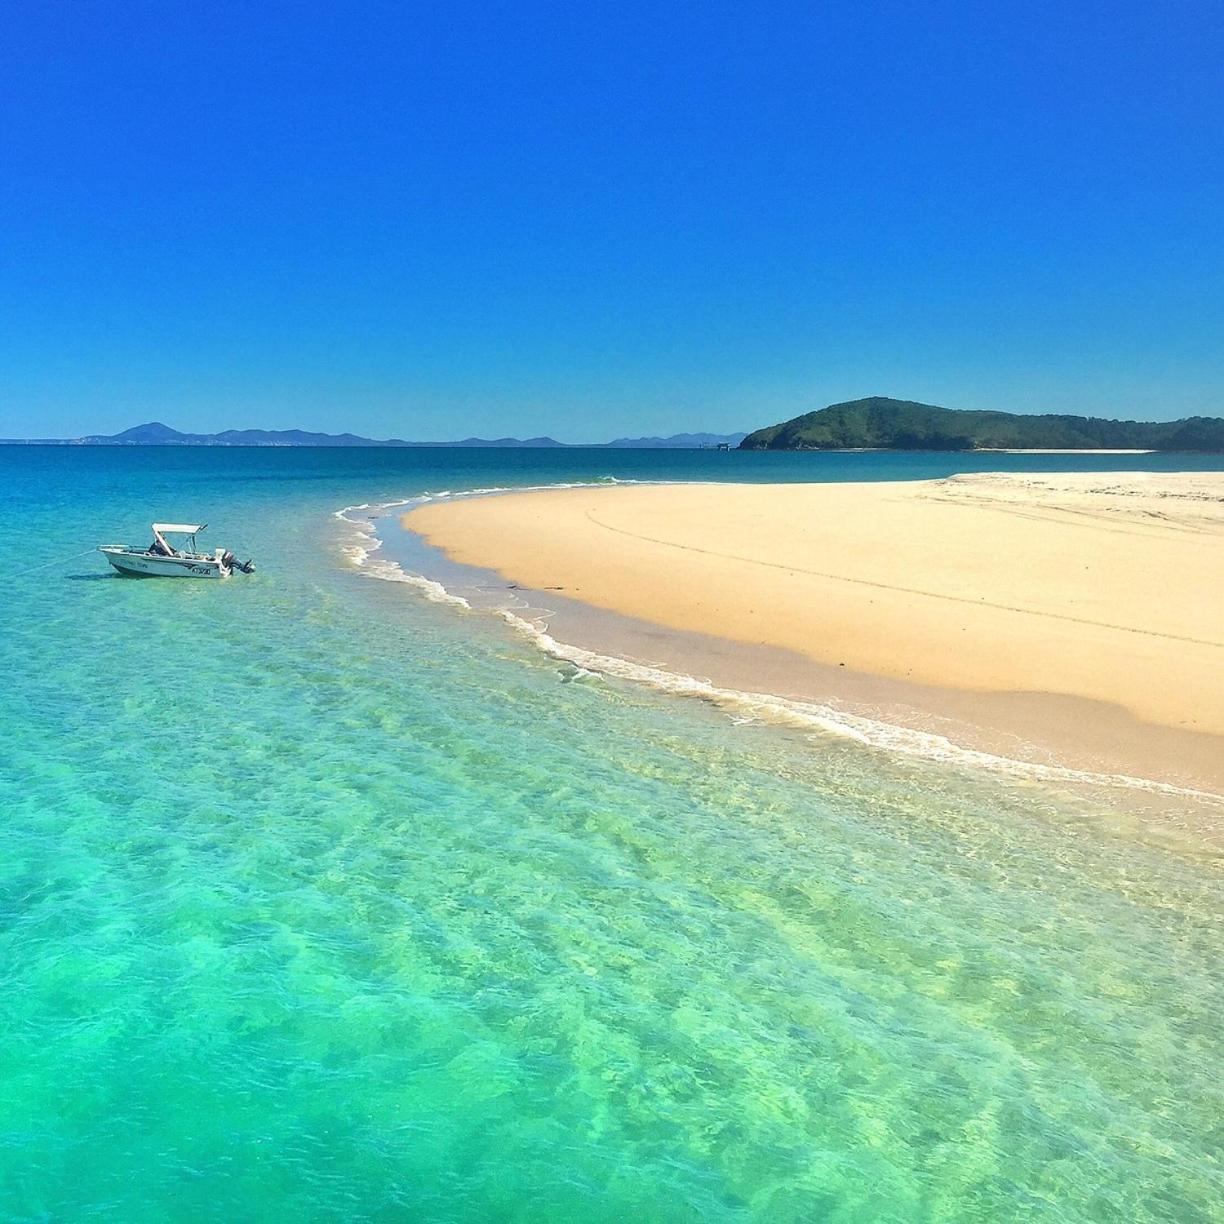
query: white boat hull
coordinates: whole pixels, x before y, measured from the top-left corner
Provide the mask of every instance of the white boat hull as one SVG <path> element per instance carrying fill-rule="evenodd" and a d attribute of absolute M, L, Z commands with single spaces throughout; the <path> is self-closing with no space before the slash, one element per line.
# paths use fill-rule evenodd
<path fill-rule="evenodd" d="M 103 546 L 99 548 L 115 570 L 128 575 L 142 577 L 162 577 L 216 579 L 229 576 L 231 571 L 219 558 L 197 555 L 168 557 L 118 546 Z"/>

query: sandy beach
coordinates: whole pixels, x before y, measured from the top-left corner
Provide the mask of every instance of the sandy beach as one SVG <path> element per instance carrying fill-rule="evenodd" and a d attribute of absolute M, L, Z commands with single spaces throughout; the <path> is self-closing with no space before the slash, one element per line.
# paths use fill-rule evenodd
<path fill-rule="evenodd" d="M 405 516 L 405 524 L 461 563 L 492 569 L 512 582 L 641 622 L 769 653 L 774 660 L 773 692 L 781 674 L 813 695 L 951 718 L 1083 762 L 1220 787 L 1224 768 L 1224 479 L 1219 474 L 971 475 L 924 483 L 640 486 L 543 491 L 426 505 Z"/>

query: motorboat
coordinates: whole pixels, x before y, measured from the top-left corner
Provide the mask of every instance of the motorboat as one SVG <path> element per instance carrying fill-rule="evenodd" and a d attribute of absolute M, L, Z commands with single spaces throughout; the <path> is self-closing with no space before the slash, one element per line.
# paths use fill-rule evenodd
<path fill-rule="evenodd" d="M 153 541 L 145 548 L 128 545 L 102 545 L 98 550 L 105 556 L 112 567 L 123 574 L 140 577 L 170 577 L 215 579 L 228 577 L 236 570 L 248 574 L 254 571 L 253 561 L 239 562 L 232 552 L 218 548 L 211 554 L 198 551 L 196 534 L 204 530 L 207 524 L 152 523 Z M 184 547 L 176 548 L 167 540 L 167 536 L 184 537 Z"/>

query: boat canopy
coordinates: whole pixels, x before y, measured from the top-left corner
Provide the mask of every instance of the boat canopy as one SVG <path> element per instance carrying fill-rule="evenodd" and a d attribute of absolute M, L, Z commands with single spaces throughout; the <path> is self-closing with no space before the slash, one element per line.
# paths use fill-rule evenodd
<path fill-rule="evenodd" d="M 194 534 L 204 529 L 206 524 L 197 525 L 164 523 L 152 523 L 152 530 L 157 533 L 188 534 Z"/>

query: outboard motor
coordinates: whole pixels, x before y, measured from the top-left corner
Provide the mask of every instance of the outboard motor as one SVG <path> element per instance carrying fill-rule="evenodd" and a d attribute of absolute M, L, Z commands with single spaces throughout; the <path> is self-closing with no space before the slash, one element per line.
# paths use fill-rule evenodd
<path fill-rule="evenodd" d="M 222 563 L 232 570 L 237 570 L 247 574 L 253 573 L 255 568 L 253 561 L 249 559 L 240 563 L 232 552 L 228 550 L 222 554 Z"/>

